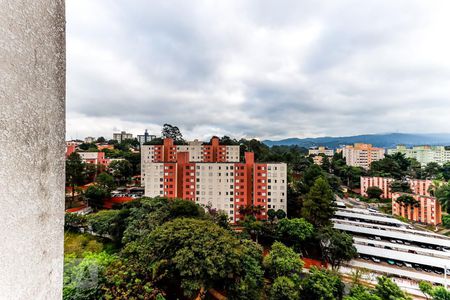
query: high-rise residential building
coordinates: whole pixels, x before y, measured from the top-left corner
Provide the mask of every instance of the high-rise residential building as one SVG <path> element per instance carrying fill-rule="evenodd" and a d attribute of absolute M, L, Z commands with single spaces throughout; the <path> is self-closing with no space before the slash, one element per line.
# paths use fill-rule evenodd
<path fill-rule="evenodd" d="M 346 165 L 352 166 L 361 167 L 365 169 L 369 169 L 372 162 L 380 160 L 384 158 L 385 154 L 385 148 L 380 148 L 374 147 L 370 144 L 356 143 L 352 146 L 345 146 L 342 150 L 343 156 L 346 160 Z"/>
<path fill-rule="evenodd" d="M 140 145 L 142 146 L 144 143 L 149 142 L 156 138 L 156 136 L 154 135 L 150 135 L 146 129 L 143 135 L 137 135 L 137 139 L 138 139 Z"/>
<path fill-rule="evenodd" d="M 87 143 L 93 143 L 97 140 L 93 137 L 92 137 L 88 136 L 90 137 L 85 137 L 84 142 Z"/>
<path fill-rule="evenodd" d="M 318 146 L 320 147 L 314 147 L 309 149 L 308 152 L 309 155 L 318 155 L 322 154 L 326 156 L 331 157 L 334 155 L 334 150 L 323 146 Z"/>
<path fill-rule="evenodd" d="M 334 150 L 321 146 L 317 147 L 314 147 L 309 149 L 308 152 L 309 156 L 312 156 L 314 163 L 318 165 L 322 165 L 323 158 L 323 154 L 324 155 L 329 158 L 333 157 L 334 153 Z"/>
<path fill-rule="evenodd" d="M 240 209 L 252 205 L 257 208 L 256 215 L 257 219 L 267 219 L 267 210 L 270 209 L 287 211 L 287 165 L 283 163 L 255 163 L 254 154 L 250 152 L 245 153 L 245 162 L 239 162 L 239 146 L 219 145 L 219 138 L 213 138 L 210 143 L 204 144 L 197 141 L 181 147 L 174 145 L 172 139 L 165 139 L 163 145 L 143 145 L 145 149 L 146 161 L 142 160 L 143 178 L 145 189 L 145 195 L 150 197 L 161 196 L 171 198 L 181 198 L 192 201 L 204 207 L 208 206 L 226 212 L 231 222 L 237 222 L 245 218 Z"/>
<path fill-rule="evenodd" d="M 150 162 L 171 162 L 176 160 L 176 152 L 189 152 L 189 162 L 240 162 L 240 147 L 237 145 L 220 145 L 218 137 L 213 137 L 208 144 L 197 140 L 190 142 L 186 145 L 175 145 L 173 139 L 168 138 L 164 139 L 162 144 L 158 145 L 142 145 L 141 150 L 141 165 L 144 165 Z M 141 176 L 143 184 L 145 184 L 145 173 L 142 167 L 141 169 Z"/>
<path fill-rule="evenodd" d="M 127 133 L 124 131 L 119 132 L 121 133 L 113 133 L 113 140 L 117 140 L 120 143 L 125 140 L 128 139 L 133 139 L 133 135 L 131 133 Z"/>
<path fill-rule="evenodd" d="M 394 149 L 388 149 L 388 154 L 402 153 L 408 158 L 413 158 L 417 160 L 422 166 L 426 165 L 429 163 L 434 162 L 442 165 L 450 161 L 450 150 L 446 150 L 444 146 L 427 146 L 429 145 L 421 146 L 415 146 L 411 148 L 407 148 L 407 147 L 403 145 L 399 145 Z"/>
<path fill-rule="evenodd" d="M 442 220 L 442 212 L 441 206 L 438 200 L 434 197 L 423 195 L 418 194 L 414 194 L 400 193 L 397 192 L 392 194 L 392 214 L 400 216 L 405 218 L 411 221 L 422 223 L 430 225 L 437 225 L 441 224 Z M 417 205 L 406 205 L 403 203 L 397 201 L 400 196 L 407 195 L 414 197 L 413 198 L 417 201 Z"/>

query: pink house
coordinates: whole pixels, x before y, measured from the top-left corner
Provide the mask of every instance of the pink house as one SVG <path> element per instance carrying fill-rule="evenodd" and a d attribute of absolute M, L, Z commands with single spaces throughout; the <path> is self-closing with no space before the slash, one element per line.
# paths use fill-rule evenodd
<path fill-rule="evenodd" d="M 392 178 L 380 177 L 361 177 L 360 181 L 361 183 L 361 195 L 367 198 L 367 188 L 374 186 L 379 188 L 384 191 L 381 197 L 387 199 L 393 196 L 390 188 L 390 184 L 396 180 Z M 432 184 L 432 180 L 411 179 L 407 179 L 407 183 L 408 182 L 412 191 L 412 194 L 416 194 L 426 196 L 431 196 L 429 190 Z"/>

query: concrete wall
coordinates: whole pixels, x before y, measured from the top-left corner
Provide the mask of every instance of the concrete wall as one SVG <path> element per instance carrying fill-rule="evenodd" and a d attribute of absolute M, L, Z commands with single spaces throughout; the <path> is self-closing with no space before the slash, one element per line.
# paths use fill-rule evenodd
<path fill-rule="evenodd" d="M 0 0 L 0 223 L 0 299 L 62 299 L 64 184 L 65 89 L 65 20 L 64 1 L 36 0 L 30 1 Z"/>

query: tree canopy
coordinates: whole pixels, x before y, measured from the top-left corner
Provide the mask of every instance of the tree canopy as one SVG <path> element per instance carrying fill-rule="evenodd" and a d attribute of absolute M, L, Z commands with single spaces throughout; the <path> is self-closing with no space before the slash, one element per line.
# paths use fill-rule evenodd
<path fill-rule="evenodd" d="M 318 228 L 331 224 L 331 219 L 336 209 L 335 202 L 334 204 L 335 197 L 327 181 L 323 177 L 319 177 L 314 183 L 307 195 L 305 197 L 302 210 L 302 216 L 309 222 Z"/>

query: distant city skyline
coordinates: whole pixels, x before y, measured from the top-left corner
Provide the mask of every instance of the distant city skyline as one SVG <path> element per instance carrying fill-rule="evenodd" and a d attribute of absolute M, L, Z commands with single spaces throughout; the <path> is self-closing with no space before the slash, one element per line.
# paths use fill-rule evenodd
<path fill-rule="evenodd" d="M 266 139 L 294 137 L 342 136 L 370 133 L 393 132 L 427 133 L 448 131 L 450 81 L 450 42 L 446 37 L 450 22 L 448 14 L 450 3 L 434 1 L 338 1 L 244 1 L 232 0 L 211 2 L 189 1 L 133 1 L 133 5 L 117 0 L 67 1 L 67 138 L 82 138 L 86 136 L 112 136 L 113 131 L 125 131 L 141 135 L 146 128 L 152 133 L 159 133 L 162 123 L 178 125 L 187 138 L 208 138 L 211 134 Z"/>

